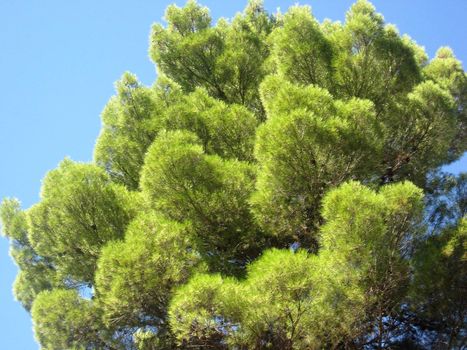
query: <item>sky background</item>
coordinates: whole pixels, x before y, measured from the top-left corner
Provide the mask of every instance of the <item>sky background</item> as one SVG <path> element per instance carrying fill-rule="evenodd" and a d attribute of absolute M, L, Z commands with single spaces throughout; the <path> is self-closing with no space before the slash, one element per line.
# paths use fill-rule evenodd
<path fill-rule="evenodd" d="M 155 80 L 155 68 L 148 58 L 148 39 L 151 23 L 161 21 L 166 6 L 174 1 L 155 0 L 140 0 L 132 2 L 116 0 L 39 1 L 11 0 L 0 0 L 0 127 L 0 197 L 18 197 L 24 209 L 37 202 L 42 178 L 47 171 L 53 169 L 66 155 L 77 161 L 91 161 L 94 144 L 100 129 L 100 113 L 109 98 L 114 92 L 113 83 L 127 70 L 136 74 L 147 86 Z M 401 33 L 407 33 L 426 49 L 431 58 L 440 46 L 450 46 L 461 61 L 467 62 L 466 27 L 467 0 L 373 0 L 374 4 L 388 22 L 396 24 Z M 11 287 L 17 271 L 8 254 L 8 241 L 0 237 L 0 348 L 11 350 L 34 350 L 39 348 L 34 340 L 29 316 L 13 298 Z M 299 3 L 311 5 L 315 16 L 319 19 L 343 20 L 346 11 L 353 1 L 345 0 L 306 0 Z M 229 1 L 199 0 L 210 8 L 213 18 L 231 17 L 245 6 L 246 1 Z M 279 6 L 283 12 L 297 1 L 264 0 L 266 7 L 274 12 Z M 467 157 L 448 168 L 454 172 L 467 171 Z M 185 1 L 175 1 L 180 6 Z"/>

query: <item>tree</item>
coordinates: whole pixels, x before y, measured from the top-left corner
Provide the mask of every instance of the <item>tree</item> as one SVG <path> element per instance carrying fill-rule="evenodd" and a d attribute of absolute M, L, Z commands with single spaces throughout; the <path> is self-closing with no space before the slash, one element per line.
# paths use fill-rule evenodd
<path fill-rule="evenodd" d="M 191 0 L 184 7 L 170 6 L 166 13 L 167 26 L 153 25 L 150 40 L 150 55 L 158 70 L 158 80 L 150 87 L 142 85 L 132 73 L 124 73 L 102 114 L 103 125 L 91 163 L 77 163 L 67 158 L 45 176 L 39 203 L 24 211 L 16 199 L 5 199 L 0 208 L 4 234 L 11 240 L 11 254 L 21 270 L 14 285 L 15 296 L 32 315 L 35 335 L 43 349 L 137 349 L 142 350 L 165 349 L 462 349 L 467 338 L 466 269 L 466 174 L 455 175 L 443 173 L 439 169 L 462 156 L 466 150 L 467 76 L 451 49 L 441 48 L 430 62 L 422 47 L 387 23 L 367 0 L 358 0 L 347 13 L 345 23 L 315 20 L 309 6 L 293 6 L 284 14 L 267 14 L 260 0 L 250 0 L 244 12 L 213 25 L 208 9 Z"/>

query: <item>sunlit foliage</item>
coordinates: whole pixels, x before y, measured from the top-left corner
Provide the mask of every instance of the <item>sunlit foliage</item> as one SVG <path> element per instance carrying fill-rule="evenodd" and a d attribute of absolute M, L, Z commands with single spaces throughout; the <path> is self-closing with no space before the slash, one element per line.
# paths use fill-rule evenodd
<path fill-rule="evenodd" d="M 466 150 L 467 76 L 450 48 L 441 48 L 432 60 L 410 37 L 399 34 L 367 0 L 359 0 L 349 9 L 344 22 L 317 21 L 309 6 L 294 6 L 284 13 L 268 14 L 260 0 L 250 0 L 243 12 L 214 24 L 208 9 L 191 0 L 183 7 L 170 5 L 165 14 L 166 25 L 154 24 L 150 36 L 150 57 L 157 66 L 158 78 L 152 86 L 145 86 L 127 71 L 115 85 L 116 93 L 102 111 L 102 129 L 95 146 L 93 162 L 81 163 L 66 159 L 44 177 L 39 202 L 25 211 L 16 199 L 5 199 L 0 207 L 3 234 L 11 240 L 11 255 L 20 270 L 13 287 L 16 298 L 32 314 L 35 336 L 43 350 L 265 349 L 463 349 L 467 343 L 467 288 L 467 205 L 466 174 L 443 174 L 441 167 L 460 158 Z"/>

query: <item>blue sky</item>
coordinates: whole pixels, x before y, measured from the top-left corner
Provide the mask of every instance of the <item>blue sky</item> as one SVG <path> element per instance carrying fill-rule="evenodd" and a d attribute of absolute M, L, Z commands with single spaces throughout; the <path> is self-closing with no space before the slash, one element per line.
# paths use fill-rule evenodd
<path fill-rule="evenodd" d="M 100 126 L 99 114 L 113 92 L 113 83 L 127 70 L 133 72 L 147 85 L 155 80 L 155 68 L 147 56 L 149 30 L 152 23 L 161 20 L 165 7 L 174 1 L 156 0 L 132 2 L 117 0 L 42 1 L 0 0 L 0 70 L 2 81 L 0 88 L 0 197 L 18 197 L 26 208 L 37 201 L 41 180 L 46 172 L 54 167 L 66 156 L 82 161 L 89 161 Z M 374 0 L 374 4 L 389 22 L 396 24 L 402 33 L 407 33 L 424 46 L 431 58 L 439 46 L 450 45 L 460 60 L 467 63 L 467 25 L 464 18 L 467 11 L 467 0 L 390 0 Z M 33 338 L 29 316 L 13 298 L 10 288 L 17 271 L 8 254 L 8 241 L 0 237 L 0 348 L 12 350 L 27 350 L 39 348 Z M 352 0 L 303 0 L 301 4 L 310 4 L 316 17 L 321 20 L 325 18 L 341 21 Z M 211 8 L 213 17 L 231 17 L 243 8 L 246 1 L 207 1 L 199 1 Z M 265 0 L 266 7 L 273 12 L 278 6 L 284 11 L 297 1 Z M 467 170 L 467 162 L 465 158 L 450 168 L 454 171 Z M 175 1 L 181 6 L 185 1 Z"/>

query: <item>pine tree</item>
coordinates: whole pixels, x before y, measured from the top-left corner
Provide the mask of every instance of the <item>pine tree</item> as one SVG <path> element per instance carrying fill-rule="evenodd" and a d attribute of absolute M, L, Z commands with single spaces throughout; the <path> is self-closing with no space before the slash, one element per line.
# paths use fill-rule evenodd
<path fill-rule="evenodd" d="M 208 9 L 191 0 L 183 7 L 169 6 L 166 13 L 167 26 L 154 25 L 150 37 L 150 55 L 159 72 L 154 86 L 143 86 L 132 73 L 124 73 L 102 114 L 103 125 L 90 164 L 66 159 L 44 177 L 39 203 L 24 211 L 17 199 L 5 199 L 0 208 L 3 232 L 11 240 L 11 254 L 21 270 L 14 284 L 15 297 L 32 315 L 35 335 L 43 350 L 83 349 L 134 350 L 174 349 L 460 349 L 467 346 L 467 208 L 466 173 L 456 176 L 440 172 L 441 167 L 461 157 L 467 149 L 467 76 L 451 49 L 442 47 L 431 61 L 421 47 L 389 25 L 367 0 L 358 0 L 347 13 L 345 22 L 316 21 L 309 6 L 293 6 L 284 14 L 267 14 L 260 0 L 250 0 L 245 10 L 229 21 L 222 19 L 213 25 Z"/>

